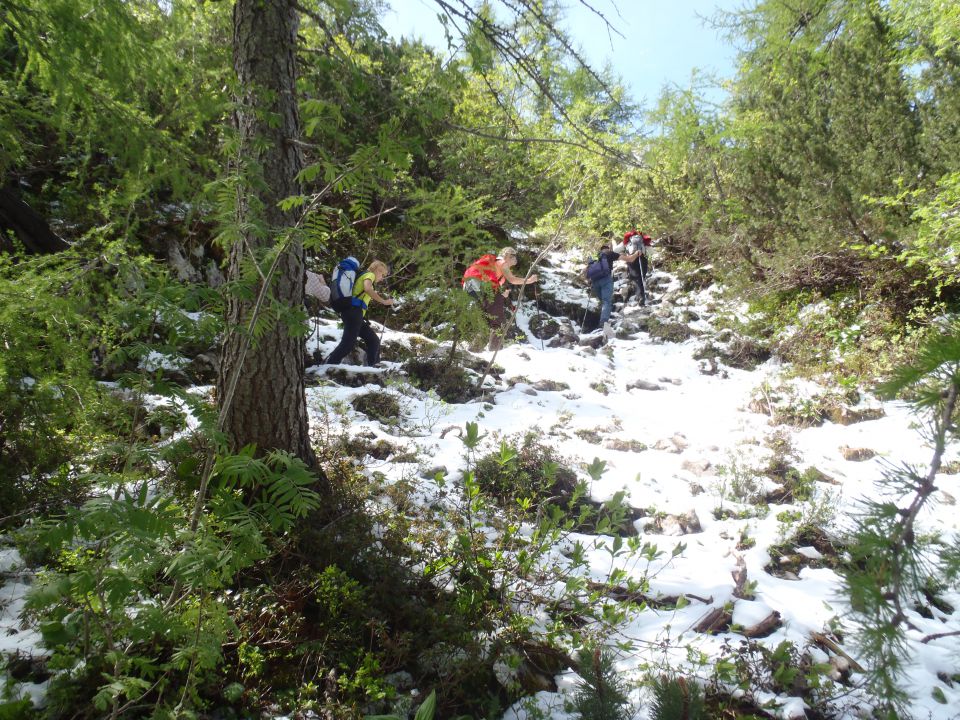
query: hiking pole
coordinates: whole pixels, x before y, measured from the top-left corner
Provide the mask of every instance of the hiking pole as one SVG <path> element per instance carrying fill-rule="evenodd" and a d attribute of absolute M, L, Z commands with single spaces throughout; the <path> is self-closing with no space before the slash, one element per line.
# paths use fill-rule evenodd
<path fill-rule="evenodd" d="M 649 292 L 647 286 L 645 274 L 643 267 L 643 263 L 641 261 L 640 266 L 640 272 L 641 286 L 643 293 L 643 299 L 645 304 L 651 300 L 649 297 Z"/>
<path fill-rule="evenodd" d="M 584 331 L 586 319 L 589 312 L 590 296 L 588 295 L 587 301 L 585 305 L 585 310 L 583 318 L 581 325 L 580 334 L 582 335 Z"/>
<path fill-rule="evenodd" d="M 544 330 L 541 315 L 538 289 L 536 284 L 534 284 L 534 292 L 538 324 L 538 330 L 541 342 L 541 349 L 545 350 L 543 335 Z"/>
<path fill-rule="evenodd" d="M 386 329 L 386 320 L 390 312 L 390 308 L 393 306 L 385 306 L 384 314 L 383 318 L 381 322 L 381 328 L 380 333 L 378 337 L 378 341 L 382 341 L 383 334 Z"/>

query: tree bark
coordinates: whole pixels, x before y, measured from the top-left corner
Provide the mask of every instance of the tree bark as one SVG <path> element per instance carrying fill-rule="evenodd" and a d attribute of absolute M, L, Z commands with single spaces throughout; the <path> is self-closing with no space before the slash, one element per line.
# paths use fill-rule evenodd
<path fill-rule="evenodd" d="M 264 251 L 297 223 L 294 213 L 280 211 L 279 201 L 300 191 L 296 178 L 304 163 L 297 142 L 300 130 L 296 93 L 296 43 L 300 17 L 292 0 L 237 0 L 234 9 L 234 66 L 239 83 L 235 120 L 241 146 L 245 177 L 237 198 L 237 221 L 243 236 L 229 248 L 227 281 L 250 280 L 252 257 L 262 259 Z M 217 387 L 223 418 L 222 427 L 233 450 L 255 442 L 260 453 L 273 449 L 287 450 L 316 468 L 316 460 L 310 444 L 304 381 L 305 338 L 292 336 L 284 322 L 272 322 L 264 334 L 248 341 L 245 335 L 257 302 L 228 293 L 226 312 L 227 331 L 220 349 L 220 368 Z M 274 276 L 268 279 L 267 301 L 300 308 L 303 304 L 304 272 L 303 248 L 299 241 L 290 241 L 278 261 Z M 231 398 L 232 374 L 239 373 Z M 263 288 L 261 276 L 256 287 L 257 293 Z"/>
<path fill-rule="evenodd" d="M 47 221 L 11 191 L 0 187 L 0 252 L 12 250 L 3 236 L 2 230 L 10 229 L 20 241 L 27 252 L 32 254 L 60 252 L 68 248 L 68 244 L 51 229 Z"/>

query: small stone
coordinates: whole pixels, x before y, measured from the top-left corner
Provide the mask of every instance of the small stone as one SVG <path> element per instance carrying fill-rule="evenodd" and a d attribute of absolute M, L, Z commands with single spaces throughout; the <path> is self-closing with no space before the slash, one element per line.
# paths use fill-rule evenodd
<path fill-rule="evenodd" d="M 661 386 L 644 380 L 636 380 L 626 386 L 628 390 L 635 389 L 654 391 L 664 390 Z"/>
<path fill-rule="evenodd" d="M 878 454 L 873 450 L 868 448 L 852 448 L 848 446 L 842 446 L 838 450 L 846 461 L 861 462 L 871 459 Z"/>
<path fill-rule="evenodd" d="M 712 466 L 709 461 L 700 459 L 702 460 L 684 460 L 681 466 L 681 468 L 697 476 L 703 476 L 709 471 Z"/>

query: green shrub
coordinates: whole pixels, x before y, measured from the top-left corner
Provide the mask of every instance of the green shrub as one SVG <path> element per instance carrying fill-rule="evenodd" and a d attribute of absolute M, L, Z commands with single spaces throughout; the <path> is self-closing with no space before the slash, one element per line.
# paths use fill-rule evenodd
<path fill-rule="evenodd" d="M 581 720 L 624 720 L 632 716 L 624 681 L 616 670 L 612 656 L 608 651 L 600 647 L 583 649 L 578 656 L 578 671 L 582 679 L 578 685 L 572 701 L 572 709 L 579 714 Z"/>
<path fill-rule="evenodd" d="M 529 432 L 521 438 L 514 438 L 515 446 L 504 439 L 498 451 L 484 456 L 477 461 L 475 471 L 477 483 L 484 492 L 504 503 L 513 503 L 522 498 L 537 503 L 549 500 L 570 499 L 574 495 L 578 483 L 576 474 L 557 458 L 553 449 L 541 441 L 540 434 Z"/>
<path fill-rule="evenodd" d="M 653 685 L 653 693 L 654 697 L 651 709 L 651 720 L 703 720 L 707 717 L 705 708 L 703 691 L 697 683 L 682 677 L 675 677 L 664 675 L 655 679 Z"/>

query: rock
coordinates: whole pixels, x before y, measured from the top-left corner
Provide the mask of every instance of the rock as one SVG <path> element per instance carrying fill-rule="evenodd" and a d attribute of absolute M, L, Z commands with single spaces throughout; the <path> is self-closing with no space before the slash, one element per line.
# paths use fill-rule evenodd
<path fill-rule="evenodd" d="M 685 534 L 679 518 L 677 516 L 669 515 L 661 520 L 658 524 L 661 533 L 666 536 L 677 536 Z"/>
<path fill-rule="evenodd" d="M 702 375 L 711 376 L 717 375 L 719 368 L 717 361 L 713 358 L 703 358 L 698 361 L 698 370 Z"/>
<path fill-rule="evenodd" d="M 530 387 L 526 387 L 521 391 L 525 394 L 532 396 L 536 396 L 539 394 L 538 393 L 534 388 Z"/>
<path fill-rule="evenodd" d="M 873 450 L 868 448 L 852 448 L 848 446 L 843 446 L 838 449 L 844 459 L 848 461 L 859 462 L 865 461 L 871 459 L 878 454 Z"/>
<path fill-rule="evenodd" d="M 189 375 L 195 384 L 211 384 L 215 383 L 219 369 L 219 359 L 217 354 L 211 351 L 199 354 L 191 360 L 188 370 Z"/>
<path fill-rule="evenodd" d="M 644 443 L 634 439 L 626 440 L 614 438 L 603 441 L 604 448 L 625 452 L 641 452 L 647 450 L 648 446 Z"/>
<path fill-rule="evenodd" d="M 657 531 L 666 536 L 679 536 L 687 534 L 702 532 L 701 524 L 695 510 L 691 510 L 686 513 L 681 515 L 667 515 L 656 519 L 652 522 L 647 524 L 646 531 Z"/>
<path fill-rule="evenodd" d="M 547 379 L 533 383 L 532 387 L 539 391 L 547 392 L 569 390 L 569 385 L 564 382 Z"/>
<path fill-rule="evenodd" d="M 685 437 L 681 433 L 676 433 L 671 438 L 658 440 L 654 445 L 654 449 L 661 450 L 678 454 L 683 452 L 687 448 L 689 444 Z"/>
<path fill-rule="evenodd" d="M 420 477 L 426 479 L 432 479 L 440 475 L 446 476 L 448 473 L 447 467 L 443 465 L 434 465 L 421 471 Z"/>
<path fill-rule="evenodd" d="M 841 483 L 832 477 L 821 471 L 815 467 L 813 465 L 805 471 L 805 475 L 815 482 L 821 482 L 834 485 L 840 485 Z"/>
<path fill-rule="evenodd" d="M 602 333 L 598 333 L 595 335 L 585 335 L 580 337 L 577 344 L 586 348 L 590 348 L 595 350 L 600 348 L 603 344 L 604 340 Z"/>
<path fill-rule="evenodd" d="M 694 270 L 682 273 L 678 278 L 684 291 L 688 292 L 702 290 L 710 286 L 714 281 L 711 267 L 703 266 Z"/>
<path fill-rule="evenodd" d="M 695 510 L 692 509 L 681 517 L 681 522 L 687 533 L 698 533 L 702 532 L 702 527 L 698 516 Z"/>
<path fill-rule="evenodd" d="M 682 385 L 682 380 L 678 378 L 659 377 L 658 380 L 659 382 L 672 384 L 676 386 Z"/>
<path fill-rule="evenodd" d="M 636 389 L 654 391 L 663 390 L 662 386 L 643 380 L 637 380 L 626 385 L 627 390 Z"/>
<path fill-rule="evenodd" d="M 865 408 L 861 409 L 851 408 L 844 406 L 832 406 L 825 409 L 825 413 L 832 422 L 843 425 L 850 425 L 861 422 L 879 419 L 885 416 L 885 411 L 881 408 Z"/>
<path fill-rule="evenodd" d="M 561 332 L 561 326 L 555 319 L 545 314 L 540 313 L 530 319 L 529 325 L 531 334 L 536 338 L 546 340 L 558 336 Z"/>
<path fill-rule="evenodd" d="M 712 465 L 709 461 L 700 459 L 702 460 L 684 460 L 681 466 L 681 468 L 699 477 L 705 475 L 710 469 Z"/>

